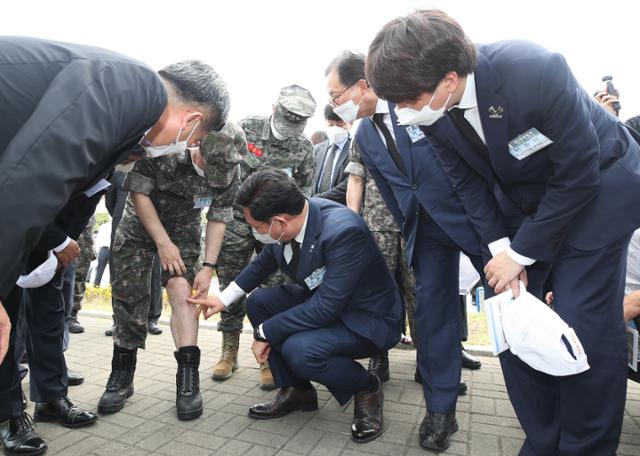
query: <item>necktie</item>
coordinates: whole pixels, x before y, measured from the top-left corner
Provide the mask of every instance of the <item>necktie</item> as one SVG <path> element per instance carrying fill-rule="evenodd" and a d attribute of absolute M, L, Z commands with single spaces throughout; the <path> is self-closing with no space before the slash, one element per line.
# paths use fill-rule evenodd
<path fill-rule="evenodd" d="M 469 122 L 464 116 L 464 110 L 459 108 L 452 108 L 449 112 L 453 121 L 466 138 L 471 142 L 474 148 L 485 161 L 489 162 L 488 149 L 478 134 Z"/>
<path fill-rule="evenodd" d="M 318 192 L 325 192 L 331 188 L 331 181 L 335 156 L 338 149 L 338 145 L 334 144 L 331 149 L 326 155 L 324 164 L 320 183 L 318 187 Z"/>
<path fill-rule="evenodd" d="M 384 113 L 376 113 L 373 117 L 374 124 L 378 126 L 382 133 L 386 143 L 388 151 L 399 170 L 405 175 L 407 175 L 406 168 L 397 148 L 396 144 L 394 140 L 383 119 Z"/>
<path fill-rule="evenodd" d="M 292 251 L 292 255 L 291 259 L 288 264 L 290 270 L 295 276 L 297 269 L 300 253 L 300 243 L 293 239 L 290 244 Z"/>

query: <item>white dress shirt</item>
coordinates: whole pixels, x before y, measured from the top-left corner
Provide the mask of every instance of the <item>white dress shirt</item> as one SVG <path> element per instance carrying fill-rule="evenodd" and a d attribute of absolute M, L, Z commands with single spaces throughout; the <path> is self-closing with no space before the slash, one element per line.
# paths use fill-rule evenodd
<path fill-rule="evenodd" d="M 471 125 L 486 146 L 486 141 L 481 122 L 477 99 L 474 73 L 470 73 L 467 77 L 465 89 L 459 103 L 456 107 L 464 110 L 464 117 Z M 536 260 L 521 255 L 514 251 L 510 246 L 510 241 L 508 237 L 505 237 L 492 242 L 488 246 L 493 257 L 505 251 L 511 259 L 521 265 L 526 266 L 533 264 Z"/>

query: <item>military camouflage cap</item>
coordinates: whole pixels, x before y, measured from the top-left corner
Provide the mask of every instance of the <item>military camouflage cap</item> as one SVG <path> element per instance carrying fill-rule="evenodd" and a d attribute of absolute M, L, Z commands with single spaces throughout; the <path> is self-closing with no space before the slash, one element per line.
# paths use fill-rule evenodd
<path fill-rule="evenodd" d="M 302 134 L 308 118 L 314 115 L 316 107 L 316 103 L 310 92 L 306 89 L 297 85 L 291 85 L 281 89 L 273 116 L 273 126 L 280 135 L 287 138 L 296 136 Z"/>
<path fill-rule="evenodd" d="M 247 150 L 246 134 L 237 124 L 228 121 L 220 132 L 211 131 L 200 144 L 200 149 L 203 157 L 206 163 L 205 168 L 205 175 L 212 184 L 217 187 L 225 187 L 229 185 L 233 179 L 234 173 L 230 171 L 241 161 Z"/>

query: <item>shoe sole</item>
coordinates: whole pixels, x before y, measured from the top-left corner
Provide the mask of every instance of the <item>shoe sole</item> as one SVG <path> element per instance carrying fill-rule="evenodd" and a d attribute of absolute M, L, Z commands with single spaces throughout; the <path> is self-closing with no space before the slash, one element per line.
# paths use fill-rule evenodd
<path fill-rule="evenodd" d="M 98 404 L 98 413 L 103 414 L 110 414 L 118 412 L 122 410 L 126 404 L 126 400 L 134 394 L 133 385 L 130 390 L 125 397 L 125 400 L 120 403 L 114 405 L 110 405 L 106 406 Z"/>
<path fill-rule="evenodd" d="M 85 332 L 85 330 L 84 329 L 80 330 L 75 330 L 69 329 L 69 333 L 76 334 L 80 334 Z"/>
<path fill-rule="evenodd" d="M 317 404 L 311 406 L 307 406 L 297 409 L 275 415 L 268 415 L 270 416 L 256 414 L 252 414 L 250 409 L 248 415 L 250 418 L 262 420 L 267 420 L 271 419 L 280 418 L 289 414 L 290 413 L 299 411 L 300 412 L 309 412 L 318 410 Z"/>
<path fill-rule="evenodd" d="M 372 436 L 368 437 L 364 439 L 356 439 L 355 437 L 351 436 L 351 440 L 355 443 L 362 444 L 370 442 L 376 439 L 382 435 L 382 431 Z"/>
<path fill-rule="evenodd" d="M 445 445 L 441 447 L 439 447 L 434 444 L 435 445 L 425 444 L 425 443 L 421 438 L 420 441 L 420 445 L 421 447 L 429 450 L 433 450 L 438 452 L 442 452 L 449 448 L 450 443 L 449 439 L 453 434 L 459 430 L 457 423 L 456 423 L 453 430 L 449 435 L 448 437 Z"/>
<path fill-rule="evenodd" d="M 97 416 L 91 420 L 82 423 L 72 424 L 66 424 L 59 421 L 56 417 L 52 416 L 48 416 L 46 415 L 42 416 L 34 415 L 34 422 L 44 422 L 49 423 L 54 422 L 58 422 L 61 426 L 72 429 L 79 428 L 95 423 L 98 418 Z"/>
<path fill-rule="evenodd" d="M 274 384 L 261 384 L 259 385 L 260 389 L 261 389 L 265 391 L 270 391 L 276 389 L 276 385 Z"/>
<path fill-rule="evenodd" d="M 2 448 L 4 453 L 5 454 L 9 456 L 36 456 L 42 454 L 47 451 L 48 447 L 49 446 L 45 446 L 42 450 L 37 450 L 33 452 L 29 453 L 20 452 L 16 452 L 8 450 L 3 446 L 5 445 L 0 444 L 0 448 Z"/>
<path fill-rule="evenodd" d="M 84 383 L 84 378 L 81 378 L 83 379 L 72 381 L 68 381 L 68 386 L 78 386 Z"/>
<path fill-rule="evenodd" d="M 461 367 L 468 370 L 477 370 L 481 368 L 481 364 L 477 364 L 479 365 L 470 366 L 466 366 L 464 365 Z"/>
<path fill-rule="evenodd" d="M 230 373 L 226 375 L 222 375 L 213 373 L 211 376 L 212 380 L 217 381 L 223 381 L 227 380 L 232 377 L 233 373 L 238 369 L 237 365 L 236 367 L 233 367 Z"/>
<path fill-rule="evenodd" d="M 201 416 L 203 412 L 203 408 L 201 406 L 201 408 L 195 411 L 190 412 L 186 413 L 177 413 L 178 419 L 181 421 L 187 421 L 195 419 Z"/>

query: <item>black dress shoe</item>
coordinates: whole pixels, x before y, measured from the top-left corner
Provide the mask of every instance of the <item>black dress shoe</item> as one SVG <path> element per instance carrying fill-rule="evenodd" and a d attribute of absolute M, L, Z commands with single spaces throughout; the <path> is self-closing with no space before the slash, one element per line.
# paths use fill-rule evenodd
<path fill-rule="evenodd" d="M 113 336 L 114 332 L 114 330 L 115 326 L 113 324 L 112 326 L 105 330 L 104 334 L 109 337 Z"/>
<path fill-rule="evenodd" d="M 461 395 L 465 395 L 468 389 L 468 387 L 466 383 L 461 381 L 459 385 L 459 389 L 458 394 Z M 422 384 L 423 382 L 421 375 L 418 369 L 416 368 L 414 375 L 414 382 Z"/>
<path fill-rule="evenodd" d="M 454 414 L 448 414 L 428 412 L 421 424 L 419 430 L 419 443 L 424 448 L 437 451 L 443 451 L 447 449 L 449 445 L 449 437 L 454 433 L 458 431 L 458 425 Z"/>
<path fill-rule="evenodd" d="M 248 413 L 249 417 L 257 419 L 270 419 L 280 417 L 294 411 L 312 411 L 317 410 L 318 406 L 317 399 L 317 393 L 314 387 L 306 391 L 301 391 L 291 386 L 280 389 L 274 399 L 268 402 L 256 405 L 250 408 Z"/>
<path fill-rule="evenodd" d="M 94 423 L 97 419 L 97 415 L 91 411 L 84 410 L 74 404 L 65 396 L 46 403 L 37 403 L 35 407 L 34 418 L 36 422 L 57 422 L 65 427 L 72 428 L 79 428 Z"/>
<path fill-rule="evenodd" d="M 389 369 L 388 352 L 384 351 L 370 358 L 368 368 L 369 373 L 377 376 L 381 382 L 385 382 L 389 381 L 390 377 Z"/>
<path fill-rule="evenodd" d="M 159 326 L 157 322 L 153 321 L 149 321 L 148 324 L 148 332 L 153 335 L 159 335 L 163 333 L 163 329 Z"/>
<path fill-rule="evenodd" d="M 0 441 L 5 454 L 13 456 L 39 455 L 47 450 L 47 445 L 43 438 L 39 436 L 33 427 L 33 419 L 24 411 L 21 415 L 0 423 Z"/>
<path fill-rule="evenodd" d="M 462 367 L 471 370 L 475 370 L 480 369 L 481 365 L 481 361 L 480 361 L 463 349 L 462 350 Z"/>
<path fill-rule="evenodd" d="M 84 378 L 80 373 L 70 370 L 72 369 L 67 369 L 68 382 L 68 386 L 76 386 L 80 385 L 84 382 Z"/>
<path fill-rule="evenodd" d="M 356 443 L 365 443 L 374 440 L 382 434 L 383 426 L 383 395 L 382 384 L 378 378 L 378 388 L 376 392 L 365 391 L 361 391 L 355 394 L 354 401 L 354 417 L 352 423 L 351 434 L 352 440 Z"/>

